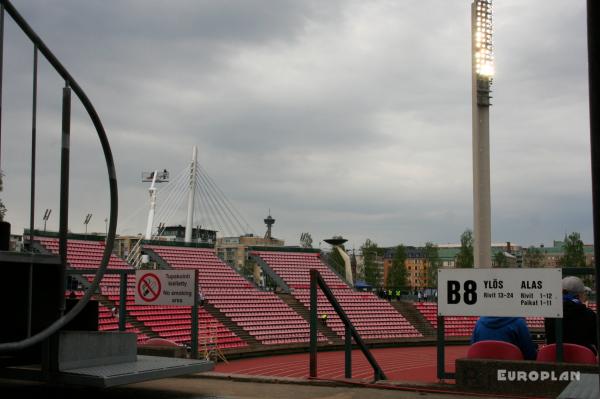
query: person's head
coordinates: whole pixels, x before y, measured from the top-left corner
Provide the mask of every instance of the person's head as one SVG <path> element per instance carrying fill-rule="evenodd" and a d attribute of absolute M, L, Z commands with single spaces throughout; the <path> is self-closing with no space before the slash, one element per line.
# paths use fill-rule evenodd
<path fill-rule="evenodd" d="M 585 287 L 585 286 L 580 278 L 573 276 L 568 276 L 563 278 L 562 283 L 562 287 L 563 293 L 579 297 L 583 296 L 585 294 L 586 288 L 589 290 L 589 288 Z"/>

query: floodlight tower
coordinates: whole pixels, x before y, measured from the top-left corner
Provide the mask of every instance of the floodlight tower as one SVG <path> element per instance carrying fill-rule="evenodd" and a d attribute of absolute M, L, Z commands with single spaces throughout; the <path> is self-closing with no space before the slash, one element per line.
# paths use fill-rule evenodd
<path fill-rule="evenodd" d="M 87 214 L 83 223 L 84 223 L 85 227 L 85 233 L 87 236 L 88 229 L 88 225 L 91 220 L 92 216 L 92 214 L 90 213 L 88 214 Z"/>
<path fill-rule="evenodd" d="M 474 0 L 471 6 L 472 28 L 472 109 L 473 183 L 474 229 L 474 267 L 491 268 L 491 205 L 490 182 L 489 116 L 490 96 L 492 82 L 494 74 L 494 59 L 492 43 L 492 0 Z"/>
<path fill-rule="evenodd" d="M 166 169 L 161 172 L 157 170 L 150 172 L 142 172 L 142 182 L 151 182 L 151 185 L 149 189 L 150 201 L 150 207 L 148 215 L 147 225 L 145 237 L 146 240 L 150 240 L 152 236 L 152 228 L 156 204 L 156 190 L 155 183 L 168 182 L 169 180 L 169 173 Z"/>
<path fill-rule="evenodd" d="M 44 225 L 44 233 L 46 230 L 46 224 L 49 219 L 50 216 L 52 211 L 51 209 L 46 209 L 43 217 Z"/>

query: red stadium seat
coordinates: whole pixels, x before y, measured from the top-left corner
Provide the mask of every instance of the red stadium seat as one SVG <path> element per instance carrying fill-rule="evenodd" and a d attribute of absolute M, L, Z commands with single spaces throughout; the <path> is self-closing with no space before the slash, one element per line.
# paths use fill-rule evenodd
<path fill-rule="evenodd" d="M 189 309 L 176 309 L 168 306 L 136 305 L 134 301 L 134 290 L 135 276 L 130 274 L 127 278 L 127 314 L 167 341 L 158 341 L 158 345 L 175 345 L 191 341 L 191 317 Z M 77 269 L 92 269 L 97 268 L 103 255 L 104 242 L 100 241 L 76 240 L 69 239 L 67 245 L 67 258 L 70 268 Z M 199 333 L 199 339 L 200 343 L 208 339 L 216 339 L 217 344 L 220 348 L 231 347 L 246 347 L 247 343 L 226 327 L 203 308 L 199 308 L 198 317 L 200 326 Z M 120 277 L 109 273 L 115 269 L 133 269 L 127 262 L 111 254 L 108 270 L 100 284 L 100 292 L 117 305 L 120 300 L 119 295 Z M 103 331 L 118 331 L 118 321 L 109 308 L 100 303 L 99 308 L 99 329 Z M 197 257 L 203 258 L 210 257 L 205 263 L 221 265 L 220 260 L 206 250 L 202 251 L 191 250 L 179 248 L 175 250 L 167 249 L 166 251 L 174 254 L 179 262 L 182 257 L 184 267 L 187 263 L 183 258 L 188 254 L 193 254 Z M 58 238 L 36 237 L 38 241 L 52 253 L 58 253 Z M 138 343 L 142 344 L 149 341 L 149 337 L 130 324 L 126 322 L 126 330 L 138 334 Z M 91 282 L 93 276 L 85 274 L 84 278 Z M 76 290 L 75 295 L 80 297 L 84 294 Z M 244 287 L 249 286 L 248 282 L 243 280 Z M 150 340 L 150 344 L 156 341 Z M 208 275 L 213 276 L 209 271 Z"/>
<path fill-rule="evenodd" d="M 597 364 L 597 359 L 593 352 L 588 348 L 576 344 L 564 343 L 563 346 L 563 358 L 565 362 L 569 363 L 592 364 Z M 551 344 L 542 347 L 538 352 L 537 361 L 544 362 L 556 362 L 556 344 Z"/>
<path fill-rule="evenodd" d="M 340 304 L 360 334 L 365 339 L 393 339 L 418 337 L 423 336 L 403 316 L 386 301 L 378 298 L 372 293 L 355 292 L 336 274 L 322 260 L 316 253 L 287 252 L 253 251 L 252 255 L 261 257 L 280 278 L 293 290 L 292 295 L 308 309 L 310 308 L 310 269 L 317 269 L 330 287 Z M 317 313 L 322 314 L 328 314 L 327 325 L 343 340 L 345 329 L 343 323 L 320 291 L 318 295 Z"/>
<path fill-rule="evenodd" d="M 523 360 L 524 358 L 520 349 L 516 345 L 503 341 L 488 340 L 477 342 L 469 347 L 467 354 L 467 358 L 478 359 L 487 359 L 510 360 Z"/>

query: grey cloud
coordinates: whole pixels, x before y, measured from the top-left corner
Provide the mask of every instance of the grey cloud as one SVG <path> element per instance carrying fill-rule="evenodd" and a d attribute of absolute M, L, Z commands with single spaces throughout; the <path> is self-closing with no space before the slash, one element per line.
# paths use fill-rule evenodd
<path fill-rule="evenodd" d="M 155 168 L 184 169 L 193 144 L 200 146 L 200 159 L 206 169 L 260 233 L 268 208 L 273 208 L 276 235 L 296 244 L 301 231 L 311 231 L 317 239 L 341 233 L 360 245 L 367 236 L 385 245 L 428 241 L 456 242 L 461 232 L 472 224 L 469 1 L 207 1 L 40 2 L 23 0 L 14 2 L 80 82 L 97 108 L 108 132 L 117 164 L 121 196 L 121 229 L 130 233 L 143 230 L 146 188 L 139 180 L 139 172 Z M 591 237 L 584 6 L 569 0 L 495 1 L 497 73 L 491 119 L 493 239 L 534 243 L 562 237 L 565 229 L 581 231 L 587 242 Z M 79 153 L 74 155 L 74 221 L 91 210 L 97 216 L 106 211 L 103 160 L 92 153 L 97 146 L 84 113 L 74 114 Z M 5 131 L 28 129 L 30 74 L 26 66 L 32 49 L 7 26 L 5 78 Z M 40 124 L 46 149 L 40 173 L 52 182 L 57 138 L 61 82 L 43 67 Z M 17 193 L 26 195 L 27 163 L 4 161 L 27 150 L 27 142 L 3 138 L 3 167 L 7 173 L 7 186 L 20 188 L 2 193 L 15 226 L 28 224 Z M 39 189 L 56 203 L 57 192 L 46 183 Z M 94 229 L 104 231 L 103 216 L 93 217 Z M 98 182 L 95 190 L 89 190 L 86 182 Z"/>

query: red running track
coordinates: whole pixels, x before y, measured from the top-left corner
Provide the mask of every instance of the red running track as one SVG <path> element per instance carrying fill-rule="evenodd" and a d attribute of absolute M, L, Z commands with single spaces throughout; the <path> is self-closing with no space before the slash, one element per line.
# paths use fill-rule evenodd
<path fill-rule="evenodd" d="M 389 380 L 427 382 L 437 382 L 436 368 L 437 360 L 435 347 L 404 347 L 399 348 L 372 349 L 371 352 L 387 376 Z M 217 372 L 247 375 L 283 377 L 308 378 L 309 370 L 309 353 L 284 355 L 247 359 L 234 360 L 227 364 L 221 363 L 217 364 L 215 370 Z M 339 379 L 344 378 L 344 352 L 318 352 L 318 378 L 329 379 Z M 369 364 L 360 351 L 356 350 L 352 354 L 352 378 L 373 380 L 373 372 Z M 455 359 L 466 356 L 467 346 L 448 346 L 446 350 L 446 371 L 454 372 Z"/>

